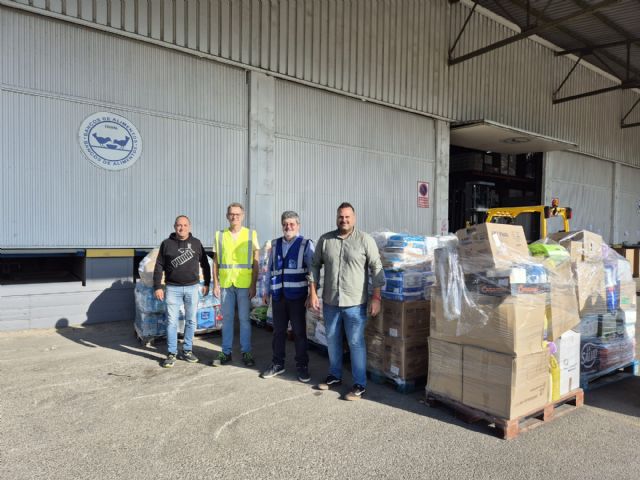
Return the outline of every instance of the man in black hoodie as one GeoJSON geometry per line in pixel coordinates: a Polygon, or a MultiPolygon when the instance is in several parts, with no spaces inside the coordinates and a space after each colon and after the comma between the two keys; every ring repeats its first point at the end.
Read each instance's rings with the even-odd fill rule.
{"type": "Polygon", "coordinates": [[[199,361],[192,351],[193,338],[196,327],[196,316],[199,297],[199,266],[201,266],[204,278],[204,297],[208,294],[211,277],[210,268],[207,257],[201,242],[190,233],[191,223],[188,217],[182,214],[176,218],[174,226],[175,233],[171,234],[169,238],[163,241],[160,247],[153,275],[155,297],[161,301],[166,300],[167,314],[167,356],[162,363],[162,367],[169,368],[174,366],[177,353],[177,335],[180,305],[185,305],[185,325],[183,351],[180,358],[194,364],[199,361]],[[163,271],[165,275],[166,293],[161,287],[163,271]]]}

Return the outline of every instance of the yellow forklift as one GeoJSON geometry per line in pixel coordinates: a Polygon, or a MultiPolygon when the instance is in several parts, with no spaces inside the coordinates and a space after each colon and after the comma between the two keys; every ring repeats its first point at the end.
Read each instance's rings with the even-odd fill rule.
{"type": "MultiPolygon", "coordinates": [[[[487,212],[486,223],[521,224],[518,220],[518,216],[528,217],[535,216],[539,217],[539,230],[540,238],[545,238],[548,232],[547,225],[548,220],[554,218],[558,218],[562,220],[563,224],[563,231],[568,232],[570,231],[569,221],[572,217],[572,209],[569,207],[559,207],[559,199],[553,198],[551,206],[543,206],[506,207],[490,208],[487,212]]],[[[536,241],[539,238],[527,238],[528,242],[536,241]]]]}

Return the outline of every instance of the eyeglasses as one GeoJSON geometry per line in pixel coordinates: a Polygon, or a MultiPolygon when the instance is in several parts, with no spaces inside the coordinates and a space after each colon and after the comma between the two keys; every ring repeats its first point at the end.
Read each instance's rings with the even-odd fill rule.
{"type": "Polygon", "coordinates": [[[227,216],[230,217],[240,217],[244,214],[240,213],[228,213],[227,216]]]}

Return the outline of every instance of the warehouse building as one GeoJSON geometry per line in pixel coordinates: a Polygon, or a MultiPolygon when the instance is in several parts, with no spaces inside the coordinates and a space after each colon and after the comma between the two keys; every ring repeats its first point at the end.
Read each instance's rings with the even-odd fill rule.
{"type": "Polygon", "coordinates": [[[329,0],[0,0],[0,161],[3,229],[0,234],[0,330],[132,319],[136,262],[170,233],[175,215],[185,213],[193,219],[194,234],[210,245],[215,230],[225,227],[225,205],[236,200],[247,205],[247,220],[262,242],[279,234],[279,213],[292,208],[301,214],[304,235],[315,238],[335,225],[335,207],[345,199],[356,205],[359,227],[367,231],[390,230],[427,234],[442,234],[476,220],[489,205],[550,204],[552,197],[573,208],[572,228],[596,231],[610,243],[640,243],[640,14],[636,0],[565,1],[329,0]]]}

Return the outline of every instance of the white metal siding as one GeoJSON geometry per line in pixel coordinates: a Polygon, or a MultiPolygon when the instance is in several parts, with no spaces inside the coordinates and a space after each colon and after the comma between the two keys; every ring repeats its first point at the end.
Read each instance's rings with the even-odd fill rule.
{"type": "MultiPolygon", "coordinates": [[[[552,96],[574,64],[569,58],[557,57],[546,47],[531,40],[522,40],[449,68],[453,117],[459,120],[491,119],[501,123],[576,143],[580,151],[604,158],[621,161],[640,167],[640,135],[627,134],[620,126],[620,120],[638,97],[637,93],[619,91],[553,105],[552,96]]],[[[513,35],[513,31],[477,13],[472,17],[453,55],[459,56],[513,35]]],[[[557,96],[562,97],[613,86],[614,82],[579,65],[557,96]]],[[[449,33],[452,44],[470,10],[462,5],[451,6],[451,29],[449,33]]]]}
{"type": "MultiPolygon", "coordinates": [[[[50,12],[73,21],[81,21],[122,34],[137,36],[219,59],[262,69],[305,82],[436,116],[459,120],[487,119],[577,143],[581,152],[640,167],[640,134],[618,128],[620,120],[639,96],[634,92],[615,92],[553,106],[552,95],[572,65],[570,58],[556,58],[551,50],[532,40],[523,40],[452,67],[447,67],[447,54],[469,11],[469,7],[460,3],[451,6],[444,0],[210,0],[112,0],[107,2],[83,1],[0,1],[6,4],[34,6],[34,11],[50,12]]],[[[455,51],[455,55],[461,55],[513,34],[509,28],[476,12],[455,51]]],[[[561,92],[562,96],[613,85],[611,81],[580,65],[561,92]]]]}
{"type": "Polygon", "coordinates": [[[614,168],[614,164],[609,162],[571,152],[551,152],[546,154],[545,169],[545,174],[549,179],[547,183],[551,191],[546,192],[546,197],[559,197],[561,204],[573,207],[573,218],[570,223],[572,230],[586,229],[600,234],[607,242],[611,241],[610,236],[612,217],[612,195],[614,168]]]}
{"type": "Polygon", "coordinates": [[[620,242],[625,242],[631,244],[636,244],[640,243],[640,169],[621,166],[620,190],[619,195],[619,213],[620,225],[618,237],[620,242]]]}
{"type": "MultiPolygon", "coordinates": [[[[435,141],[434,121],[424,117],[411,115],[381,106],[362,102],[279,80],[276,84],[275,199],[274,219],[284,210],[297,210],[301,217],[303,233],[315,239],[325,232],[334,228],[336,207],[343,201],[348,201],[356,207],[359,228],[368,231],[387,229],[427,234],[432,233],[433,209],[417,208],[417,184],[419,180],[429,181],[433,189],[434,181],[435,141]]],[[[279,230],[275,222],[273,234],[277,234],[279,230]]]]}
{"type": "Polygon", "coordinates": [[[0,164],[2,199],[0,210],[5,226],[0,234],[1,247],[156,246],[172,229],[173,218],[181,212],[190,215],[194,222],[194,234],[208,244],[215,229],[225,224],[224,210],[230,199],[245,201],[247,181],[247,92],[244,71],[149,45],[43,18],[0,8],[0,87],[2,160],[0,164]],[[99,111],[108,111],[124,116],[136,125],[142,135],[143,151],[141,158],[130,168],[114,172],[95,167],[81,153],[77,138],[79,126],[85,117],[99,111]]]}

